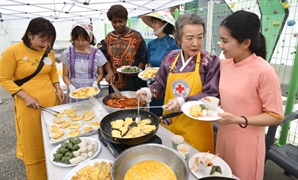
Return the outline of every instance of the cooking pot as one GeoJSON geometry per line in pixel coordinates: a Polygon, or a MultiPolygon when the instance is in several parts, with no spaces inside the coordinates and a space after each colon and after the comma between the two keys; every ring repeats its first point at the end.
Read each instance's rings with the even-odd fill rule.
{"type": "MultiPolygon", "coordinates": [[[[123,110],[125,108],[117,108],[111,107],[107,105],[106,106],[107,101],[113,97],[116,97],[116,95],[117,94],[113,93],[111,94],[110,94],[106,96],[102,99],[102,104],[105,109],[110,113],[110,112],[114,112],[119,110],[123,110]]],[[[136,92],[134,91],[121,91],[120,93],[124,96],[129,97],[127,98],[132,98],[137,97],[136,94],[136,92]]]]}
{"type": "Polygon", "coordinates": [[[131,138],[120,138],[112,137],[111,133],[112,129],[111,125],[110,123],[118,119],[123,119],[123,120],[127,117],[132,117],[134,121],[137,115],[137,109],[123,109],[125,110],[121,110],[113,112],[107,115],[101,120],[100,125],[101,132],[104,138],[109,141],[113,143],[120,144],[135,145],[140,144],[148,140],[155,135],[159,127],[159,120],[157,116],[153,113],[148,111],[142,110],[139,111],[142,120],[147,118],[151,119],[151,125],[155,125],[156,129],[150,132],[150,133],[143,136],[131,138]]]}
{"type": "Polygon", "coordinates": [[[170,167],[174,172],[176,176],[177,180],[187,180],[189,176],[189,171],[186,162],[178,152],[170,148],[163,145],[152,143],[145,144],[131,147],[132,148],[127,149],[118,156],[115,160],[112,166],[112,180],[123,180],[126,173],[130,168],[132,166],[139,162],[146,160],[155,160],[164,163],[170,167]]]}

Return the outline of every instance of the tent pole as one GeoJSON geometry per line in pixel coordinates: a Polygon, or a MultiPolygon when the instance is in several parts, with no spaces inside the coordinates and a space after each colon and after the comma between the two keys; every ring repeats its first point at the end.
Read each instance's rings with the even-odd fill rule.
{"type": "MultiPolygon", "coordinates": [[[[212,35],[212,31],[213,15],[213,4],[214,6],[213,0],[208,0],[208,11],[207,18],[206,35],[206,51],[211,52],[212,48],[211,50],[212,35]]],[[[198,8],[199,10],[199,7],[198,8]]]]}
{"type": "MultiPolygon", "coordinates": [[[[296,100],[295,96],[297,91],[298,85],[298,78],[297,80],[298,74],[298,70],[297,72],[298,66],[298,45],[297,43],[296,49],[296,53],[292,69],[292,73],[291,78],[289,85],[289,90],[287,98],[286,106],[284,115],[290,114],[293,110],[294,105],[296,100]]],[[[281,134],[279,139],[277,143],[279,145],[283,145],[287,143],[288,132],[290,128],[290,123],[286,123],[282,125],[281,134]]]]}

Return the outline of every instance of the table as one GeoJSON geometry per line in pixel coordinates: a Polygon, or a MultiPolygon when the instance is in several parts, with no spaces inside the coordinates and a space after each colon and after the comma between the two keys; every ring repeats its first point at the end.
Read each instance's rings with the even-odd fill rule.
{"type": "MultiPolygon", "coordinates": [[[[50,154],[52,151],[56,146],[49,143],[50,137],[49,137],[45,121],[43,118],[43,114],[41,119],[42,125],[42,129],[44,146],[46,165],[48,180],[63,180],[64,178],[67,174],[73,167],[60,167],[53,164],[50,159],[50,154]]],[[[162,126],[160,124],[157,134],[162,140],[162,144],[168,147],[172,147],[171,137],[174,134],[162,126]]],[[[107,159],[113,161],[116,159],[114,157],[107,148],[102,144],[101,143],[102,148],[100,152],[94,159],[107,159]]],[[[194,154],[198,152],[195,148],[191,147],[191,150],[189,156],[190,157],[194,154]]],[[[195,180],[196,178],[190,171],[189,174],[189,180],[195,180]]],[[[98,139],[98,135],[97,133],[90,136],[88,136],[93,138],[98,139]]],[[[99,102],[101,102],[101,98],[100,97],[99,102]]],[[[44,113],[46,112],[41,112],[44,113]]]]}

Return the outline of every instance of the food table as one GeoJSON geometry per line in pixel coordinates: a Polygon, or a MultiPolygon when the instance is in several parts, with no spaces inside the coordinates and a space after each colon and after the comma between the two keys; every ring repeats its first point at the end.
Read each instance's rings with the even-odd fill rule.
{"type": "MultiPolygon", "coordinates": [[[[50,157],[51,153],[56,146],[57,145],[50,144],[50,138],[48,132],[47,126],[45,121],[43,113],[48,113],[46,112],[42,112],[41,120],[42,124],[42,129],[44,146],[45,154],[46,165],[48,180],[63,180],[64,178],[71,169],[75,167],[76,166],[70,167],[63,167],[57,166],[51,162],[51,161],[50,157]]],[[[172,143],[171,139],[172,135],[174,134],[162,126],[159,126],[159,128],[157,132],[157,136],[159,136],[162,140],[162,144],[168,147],[172,147],[172,143]]],[[[107,147],[105,147],[100,141],[101,145],[101,149],[98,155],[93,158],[96,159],[105,159],[113,161],[115,160],[114,156],[110,152],[107,147]]],[[[190,158],[193,154],[198,153],[198,151],[192,147],[191,148],[189,156],[190,158]]],[[[189,174],[189,180],[192,180],[197,179],[190,171],[189,174]]],[[[98,139],[98,133],[88,136],[93,138],[98,139]]],[[[101,98],[97,100],[101,103],[101,98]]],[[[76,103],[71,103],[74,104],[76,103]]]]}

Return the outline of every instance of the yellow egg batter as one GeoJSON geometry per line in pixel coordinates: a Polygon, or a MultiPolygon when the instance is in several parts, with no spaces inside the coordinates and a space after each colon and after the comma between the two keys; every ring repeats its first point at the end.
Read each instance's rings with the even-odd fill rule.
{"type": "Polygon", "coordinates": [[[140,179],[145,180],[161,180],[159,179],[166,180],[176,180],[176,176],[172,169],[167,165],[164,163],[154,160],[144,160],[146,161],[142,161],[134,165],[127,171],[125,175],[124,180],[136,180],[140,179]]]}

